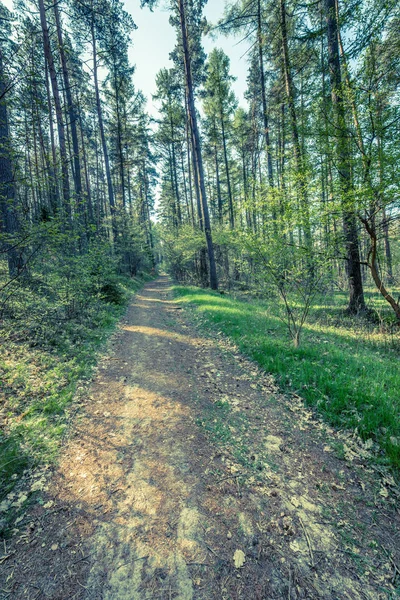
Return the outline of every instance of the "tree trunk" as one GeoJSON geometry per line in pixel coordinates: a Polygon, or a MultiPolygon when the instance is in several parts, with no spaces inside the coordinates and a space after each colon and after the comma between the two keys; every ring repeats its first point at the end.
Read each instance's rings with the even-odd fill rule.
{"type": "Polygon", "coordinates": [[[221,128],[223,145],[224,159],[225,168],[227,180],[228,197],[229,207],[229,217],[230,225],[231,229],[234,229],[234,217],[233,202],[231,186],[229,168],[227,152],[226,138],[225,131],[224,119],[222,111],[220,116],[221,120],[221,128]]]}
{"type": "Polygon", "coordinates": [[[204,227],[206,238],[210,270],[210,285],[211,289],[218,289],[218,285],[214,252],[208,206],[205,189],[204,174],[200,138],[197,123],[197,118],[194,99],[190,52],[188,44],[188,34],[186,21],[184,0],[179,0],[179,9],[183,48],[183,53],[189,115],[191,128],[193,133],[193,150],[196,161],[198,173],[199,187],[204,219],[204,227]]]}
{"type": "MultiPolygon", "coordinates": [[[[77,128],[77,117],[76,108],[73,101],[69,74],[63,39],[60,16],[57,1],[53,5],[57,34],[58,44],[65,91],[68,116],[72,141],[73,159],[74,168],[73,170],[75,194],[75,198],[78,214],[80,216],[81,228],[84,228],[84,218],[85,208],[83,204],[82,191],[82,183],[80,157],[77,128]]],[[[81,243],[84,243],[85,231],[80,231],[81,243]]]]}
{"type": "Polygon", "coordinates": [[[398,301],[397,303],[388,291],[387,291],[379,274],[379,270],[377,262],[377,250],[378,242],[375,227],[366,219],[361,219],[369,236],[371,246],[369,251],[367,263],[376,286],[384,298],[391,306],[399,322],[400,322],[400,305],[398,301]]]}
{"type": "Polygon", "coordinates": [[[61,105],[60,94],[58,84],[56,71],[50,43],[49,33],[46,16],[46,10],[44,4],[44,0],[39,0],[39,8],[43,40],[44,53],[48,66],[53,96],[55,108],[59,142],[61,161],[62,180],[63,200],[64,208],[70,227],[72,224],[72,214],[70,200],[70,191],[68,167],[68,160],[66,146],[66,137],[61,105]]]}
{"type": "Polygon", "coordinates": [[[46,58],[44,59],[45,71],[45,79],[46,95],[49,119],[50,141],[51,145],[52,159],[52,170],[51,183],[52,191],[51,198],[54,198],[53,213],[57,214],[59,207],[59,191],[57,183],[57,156],[56,151],[54,131],[53,120],[53,114],[52,110],[51,101],[49,81],[48,66],[46,58]]]}
{"type": "Polygon", "coordinates": [[[214,147],[214,157],[215,161],[216,179],[217,196],[218,214],[219,223],[222,224],[223,217],[222,204],[221,188],[220,179],[218,159],[217,150],[217,146],[215,142],[214,147]]]}
{"type": "Polygon", "coordinates": [[[108,197],[110,209],[114,242],[115,242],[118,236],[116,221],[115,201],[113,185],[112,181],[109,157],[104,128],[103,115],[99,89],[98,76],[97,50],[94,23],[94,16],[92,12],[91,30],[93,61],[93,72],[97,114],[103,155],[107,185],[108,197]]]}
{"type": "Polygon", "coordinates": [[[304,159],[301,149],[297,119],[294,90],[289,54],[287,33],[286,16],[286,7],[285,0],[280,0],[281,33],[283,62],[285,85],[291,126],[295,165],[296,169],[297,187],[301,210],[301,223],[302,223],[306,246],[309,252],[311,251],[312,243],[310,222],[308,200],[308,192],[305,177],[306,177],[304,159]]]}
{"type": "Polygon", "coordinates": [[[364,297],[360,261],[359,244],[355,213],[349,203],[352,192],[352,185],[350,167],[351,160],[345,116],[345,108],[343,102],[341,74],[339,55],[338,30],[337,14],[335,0],[325,0],[325,14],[327,25],[328,57],[331,88],[331,95],[336,125],[336,148],[340,188],[342,197],[343,217],[343,225],[347,256],[347,270],[350,296],[348,309],[350,313],[355,314],[366,309],[364,297]]]}
{"type": "Polygon", "coordinates": [[[268,180],[270,188],[273,188],[274,184],[273,168],[270,139],[268,113],[266,97],[265,75],[264,70],[263,45],[262,30],[261,0],[257,0],[257,36],[259,55],[260,77],[262,101],[263,112],[264,132],[267,158],[268,180]]]}
{"type": "Polygon", "coordinates": [[[171,135],[171,149],[172,167],[173,183],[176,201],[176,209],[178,224],[181,225],[182,223],[182,219],[181,210],[179,189],[178,185],[177,168],[176,154],[175,150],[174,131],[172,116],[170,117],[171,135]]]}
{"type": "Polygon", "coordinates": [[[1,48],[0,49],[0,201],[1,231],[5,236],[5,240],[2,246],[7,255],[9,275],[12,278],[18,275],[23,267],[22,249],[18,249],[15,235],[19,229],[16,206],[16,197],[14,176],[11,157],[12,155],[8,118],[7,105],[5,96],[7,88],[3,66],[3,58],[1,48]]]}

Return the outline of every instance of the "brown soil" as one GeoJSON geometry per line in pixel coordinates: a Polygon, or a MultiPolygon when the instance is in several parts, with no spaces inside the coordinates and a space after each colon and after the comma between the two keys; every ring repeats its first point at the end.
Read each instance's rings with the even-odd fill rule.
{"type": "Polygon", "coordinates": [[[205,337],[195,326],[191,315],[174,304],[167,277],[148,284],[134,299],[76,415],[57,471],[37,473],[29,489],[42,491],[43,503],[34,505],[0,552],[0,599],[179,600],[367,599],[394,598],[399,590],[399,513],[396,509],[397,491],[390,476],[369,466],[368,450],[351,436],[335,432],[313,417],[299,399],[282,397],[270,379],[225,342],[205,337]],[[334,451],[339,445],[346,450],[340,459],[334,451]]]}

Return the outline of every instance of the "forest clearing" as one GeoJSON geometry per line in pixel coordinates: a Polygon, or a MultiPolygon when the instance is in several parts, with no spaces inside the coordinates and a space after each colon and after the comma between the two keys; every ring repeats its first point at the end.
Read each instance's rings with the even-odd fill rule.
{"type": "Polygon", "coordinates": [[[2,0],[0,14],[0,600],[298,600],[391,600],[400,597],[400,172],[400,60],[398,0],[232,0],[228,1],[182,0],[2,0]]]}

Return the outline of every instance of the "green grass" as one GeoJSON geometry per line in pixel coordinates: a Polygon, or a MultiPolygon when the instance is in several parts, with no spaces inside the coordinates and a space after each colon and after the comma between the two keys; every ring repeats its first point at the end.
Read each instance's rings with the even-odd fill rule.
{"type": "MultiPolygon", "coordinates": [[[[77,391],[89,379],[102,345],[111,333],[122,314],[132,293],[142,287],[145,278],[120,278],[118,283],[121,294],[118,303],[96,299],[72,319],[60,321],[47,319],[38,326],[37,316],[19,321],[9,320],[3,323],[0,333],[2,350],[0,362],[0,504],[10,494],[24,471],[44,463],[51,464],[57,459],[61,442],[68,426],[70,407],[77,391]]],[[[13,514],[9,513],[4,520],[4,514],[0,514],[0,527],[6,528],[13,514]]]]}
{"type": "Polygon", "coordinates": [[[380,460],[391,464],[395,469],[400,469],[400,340],[398,334],[381,333],[378,326],[372,326],[358,319],[350,319],[344,315],[343,296],[337,295],[327,303],[322,301],[313,309],[303,330],[300,348],[294,348],[285,325],[279,317],[279,307],[276,301],[263,302],[249,299],[244,300],[192,287],[175,286],[175,295],[182,304],[195,306],[200,319],[207,328],[227,336],[248,356],[254,360],[267,372],[272,373],[283,390],[299,394],[329,422],[337,427],[356,429],[363,439],[372,438],[380,447],[380,460]]]}

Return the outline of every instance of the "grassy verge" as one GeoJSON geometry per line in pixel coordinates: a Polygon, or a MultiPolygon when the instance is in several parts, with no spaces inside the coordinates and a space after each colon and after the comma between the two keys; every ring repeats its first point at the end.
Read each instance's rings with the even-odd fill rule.
{"type": "MultiPolygon", "coordinates": [[[[35,318],[29,319],[29,314],[21,323],[10,320],[3,323],[0,332],[1,353],[0,362],[0,510],[10,503],[4,500],[10,493],[24,471],[44,463],[49,464],[57,458],[62,438],[68,425],[69,408],[79,386],[89,378],[102,344],[111,333],[125,309],[131,294],[142,286],[146,278],[126,278],[120,277],[118,281],[118,302],[108,302],[99,298],[70,319],[47,319],[43,322],[38,322],[39,311],[35,311],[35,318]]],[[[7,518],[2,526],[7,526],[7,518]]]]}
{"type": "Polygon", "coordinates": [[[276,302],[246,301],[200,289],[175,286],[175,295],[182,304],[194,305],[203,324],[208,328],[226,335],[247,355],[254,360],[266,371],[275,375],[282,389],[299,394],[310,405],[316,408],[331,424],[343,428],[356,428],[363,439],[372,438],[379,446],[381,460],[392,465],[396,470],[400,468],[400,372],[399,366],[400,345],[398,336],[382,334],[377,327],[368,327],[357,320],[347,319],[338,307],[339,299],[334,306],[320,304],[314,308],[304,329],[301,346],[295,349],[288,338],[287,328],[279,317],[279,307],[276,302]]]}

